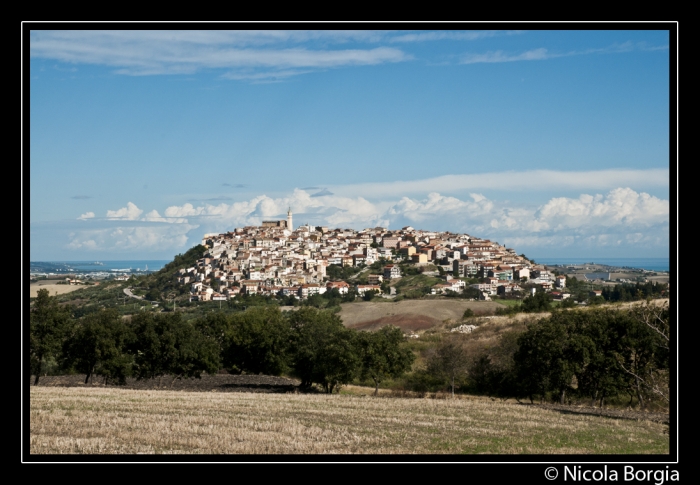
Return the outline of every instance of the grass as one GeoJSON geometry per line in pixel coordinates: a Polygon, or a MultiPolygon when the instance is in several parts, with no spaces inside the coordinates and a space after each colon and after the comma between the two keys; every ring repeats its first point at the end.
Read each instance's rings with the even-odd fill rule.
{"type": "Polygon", "coordinates": [[[387,399],[352,394],[326,395],[240,393],[197,393],[170,391],[145,391],[105,388],[77,388],[31,387],[30,392],[30,453],[68,454],[96,453],[110,454],[133,453],[232,454],[463,454],[487,453],[508,454],[669,454],[667,426],[655,422],[615,419],[586,415],[564,414],[556,411],[477,398],[447,399],[387,399]]]}
{"type": "Polygon", "coordinates": [[[512,306],[517,306],[522,304],[522,300],[507,299],[503,300],[499,299],[494,299],[493,301],[502,305],[511,307],[512,306]]]}

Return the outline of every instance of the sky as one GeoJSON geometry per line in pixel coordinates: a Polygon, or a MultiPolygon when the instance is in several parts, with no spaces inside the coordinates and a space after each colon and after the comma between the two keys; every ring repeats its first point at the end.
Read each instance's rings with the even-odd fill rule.
{"type": "Polygon", "coordinates": [[[464,233],[498,242],[530,257],[669,257],[671,162],[676,166],[676,138],[669,133],[670,73],[669,47],[678,41],[658,24],[648,24],[649,30],[527,30],[527,24],[513,24],[514,30],[480,30],[346,31],[232,31],[192,30],[184,23],[181,31],[31,30],[29,37],[24,114],[29,117],[28,152],[22,154],[28,168],[30,257],[32,261],[148,259],[169,259],[199,243],[204,235],[284,217],[291,207],[296,227],[302,223],[356,229],[379,226],[396,229],[409,225],[418,229],[464,233]]]}

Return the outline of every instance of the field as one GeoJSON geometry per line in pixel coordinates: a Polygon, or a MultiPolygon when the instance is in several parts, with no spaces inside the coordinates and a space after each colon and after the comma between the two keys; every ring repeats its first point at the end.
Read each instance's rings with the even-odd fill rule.
{"type": "Polygon", "coordinates": [[[668,425],[644,419],[626,419],[574,413],[472,397],[457,399],[398,399],[341,394],[337,395],[271,394],[240,392],[201,392],[119,389],[107,387],[38,387],[30,388],[30,453],[55,454],[172,454],[475,454],[482,453],[517,454],[669,454],[668,425]]]}
{"type": "Polygon", "coordinates": [[[57,292],[59,295],[72,292],[81,289],[86,288],[86,286],[80,285],[57,284],[56,280],[45,280],[30,284],[29,291],[29,297],[36,297],[40,289],[45,289],[49,291],[49,296],[54,296],[57,292]]]}
{"type": "Polygon", "coordinates": [[[373,330],[389,324],[398,326],[404,330],[424,330],[441,324],[448,320],[455,322],[461,321],[464,311],[469,307],[478,315],[492,315],[497,308],[503,308],[501,304],[494,302],[485,302],[446,299],[406,300],[395,302],[390,301],[368,302],[359,302],[342,304],[340,316],[345,326],[352,328],[366,330],[373,330]]]}

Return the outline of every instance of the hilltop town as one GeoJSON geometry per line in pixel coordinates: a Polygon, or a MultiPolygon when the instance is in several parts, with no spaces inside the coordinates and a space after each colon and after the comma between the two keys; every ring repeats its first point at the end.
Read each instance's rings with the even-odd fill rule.
{"type": "MultiPolygon", "coordinates": [[[[432,286],[431,294],[462,293],[467,287],[476,288],[480,299],[489,300],[491,295],[520,294],[523,290],[519,283],[526,281],[549,292],[566,287],[566,277],[555,275],[542,265],[536,265],[522,255],[495,242],[465,234],[417,230],[409,226],[394,231],[379,227],[358,231],[350,229],[331,229],[307,224],[294,228],[291,209],[286,220],[263,221],[261,226],[247,226],[222,234],[207,234],[201,241],[207,252],[193,266],[179,270],[176,276],[178,284],[190,286],[190,300],[195,301],[227,300],[242,294],[259,294],[275,296],[291,296],[303,300],[313,295],[335,290],[342,295],[354,290],[361,296],[370,291],[381,293],[383,289],[392,297],[391,281],[403,276],[398,263],[406,263],[423,270],[436,270],[432,274],[441,276],[444,282],[432,286]],[[328,277],[328,269],[332,264],[341,267],[366,267],[381,262],[381,274],[368,274],[368,285],[328,277]],[[481,282],[468,285],[466,279],[480,277],[481,282]]],[[[562,291],[553,291],[554,299],[563,299],[570,296],[562,291]]]]}

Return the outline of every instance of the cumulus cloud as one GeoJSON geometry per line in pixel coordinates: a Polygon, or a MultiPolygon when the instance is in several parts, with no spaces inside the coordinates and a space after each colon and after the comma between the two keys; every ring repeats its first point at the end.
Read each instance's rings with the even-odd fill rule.
{"type": "Polygon", "coordinates": [[[606,196],[599,194],[593,196],[586,194],[582,195],[577,199],[555,198],[546,203],[537,213],[537,218],[546,223],[545,227],[562,228],[575,228],[590,225],[598,225],[607,227],[623,225],[629,227],[648,226],[668,221],[669,215],[669,201],[660,199],[645,193],[638,193],[629,188],[618,188],[613,190],[606,196]]]}
{"type": "Polygon", "coordinates": [[[139,218],[143,211],[130,202],[125,208],[108,212],[108,221],[133,221],[133,227],[120,223],[116,228],[77,232],[72,236],[70,247],[75,249],[110,246],[114,248],[153,248],[161,244],[179,246],[196,243],[204,232],[222,232],[249,225],[259,225],[263,220],[285,218],[287,209],[292,208],[297,226],[305,222],[332,227],[351,227],[356,229],[378,226],[393,228],[409,225],[423,229],[462,232],[503,242],[511,247],[608,247],[630,245],[645,245],[651,247],[669,247],[669,201],[626,187],[618,187],[605,194],[582,194],[576,198],[556,197],[537,205],[526,205],[492,200],[480,193],[471,193],[467,199],[432,192],[423,198],[402,197],[398,199],[374,200],[359,196],[319,195],[296,189],[289,196],[274,198],[262,195],[246,200],[229,203],[195,205],[191,203],[169,206],[161,213],[154,209],[139,218]],[[195,235],[193,228],[200,229],[195,235]]]}
{"type": "Polygon", "coordinates": [[[96,217],[95,216],[94,212],[89,212],[91,211],[87,212],[78,217],[79,220],[84,220],[92,218],[96,217]]]}
{"type": "Polygon", "coordinates": [[[138,219],[143,210],[139,209],[136,205],[131,202],[128,202],[126,207],[121,208],[115,211],[109,210],[108,209],[106,217],[109,219],[113,219],[134,220],[138,219]]]}
{"type": "Polygon", "coordinates": [[[70,240],[66,247],[69,249],[92,250],[119,252],[180,250],[188,246],[188,233],[199,226],[186,224],[154,224],[148,225],[138,224],[140,225],[121,226],[109,228],[102,228],[74,231],[70,236],[70,240]]]}

